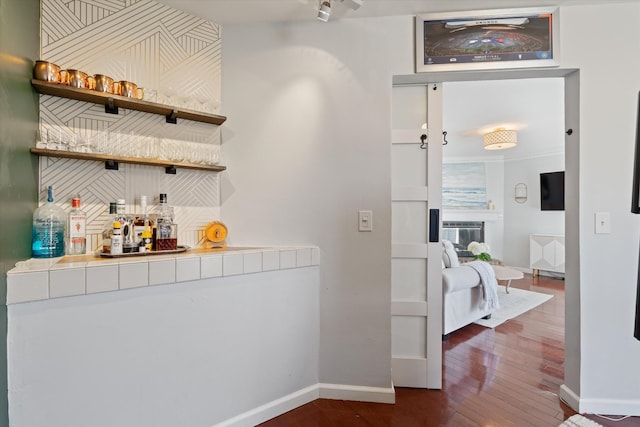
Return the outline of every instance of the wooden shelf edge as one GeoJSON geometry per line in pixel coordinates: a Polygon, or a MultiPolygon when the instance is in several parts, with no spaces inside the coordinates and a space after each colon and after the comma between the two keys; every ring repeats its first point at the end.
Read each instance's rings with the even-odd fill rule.
{"type": "Polygon", "coordinates": [[[32,79],[31,83],[38,93],[99,104],[100,105],[107,105],[112,98],[114,106],[139,111],[166,116],[171,115],[175,110],[177,118],[218,125],[222,124],[228,119],[224,116],[174,107],[167,105],[108,93],[95,91],[90,89],[76,88],[57,83],[53,83],[32,79]]]}
{"type": "Polygon", "coordinates": [[[180,162],[174,162],[157,159],[145,159],[129,157],[108,155],[95,153],[84,153],[56,150],[34,148],[29,149],[31,153],[43,156],[98,161],[112,161],[120,163],[138,164],[142,165],[168,167],[172,167],[188,169],[201,170],[215,172],[220,172],[226,170],[226,167],[221,165],[204,165],[192,163],[180,162]]]}

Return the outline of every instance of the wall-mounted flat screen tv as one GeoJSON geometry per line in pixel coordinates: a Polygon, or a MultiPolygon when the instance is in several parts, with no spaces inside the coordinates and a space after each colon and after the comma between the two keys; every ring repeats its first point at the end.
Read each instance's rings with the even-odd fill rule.
{"type": "Polygon", "coordinates": [[[556,8],[522,8],[478,11],[423,14],[416,16],[416,72],[468,70],[558,66],[558,12],[556,8]]]}
{"type": "Polygon", "coordinates": [[[565,183],[565,175],[564,171],[555,172],[540,173],[540,190],[541,210],[546,211],[564,211],[565,183]]]}

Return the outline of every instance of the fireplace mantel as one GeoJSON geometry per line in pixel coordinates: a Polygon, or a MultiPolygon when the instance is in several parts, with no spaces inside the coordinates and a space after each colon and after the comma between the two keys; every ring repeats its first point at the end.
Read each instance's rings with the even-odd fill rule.
{"type": "Polygon", "coordinates": [[[501,220],[503,217],[503,212],[496,210],[483,210],[461,209],[455,209],[451,210],[443,209],[443,221],[481,221],[488,222],[501,220]]]}

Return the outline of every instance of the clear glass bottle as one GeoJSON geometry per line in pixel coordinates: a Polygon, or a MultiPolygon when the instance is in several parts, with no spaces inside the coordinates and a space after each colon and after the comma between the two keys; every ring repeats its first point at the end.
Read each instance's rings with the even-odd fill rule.
{"type": "Polygon", "coordinates": [[[133,223],[134,231],[133,230],[134,241],[140,248],[141,246],[142,234],[147,227],[149,231],[149,238],[151,233],[151,229],[153,225],[153,220],[149,216],[147,208],[147,196],[140,196],[139,206],[138,211],[135,215],[135,218],[133,223]]]}
{"type": "Polygon", "coordinates": [[[174,223],[173,218],[173,209],[168,205],[167,196],[164,192],[160,194],[158,213],[155,222],[153,237],[153,250],[159,251],[168,250],[173,250],[177,249],[177,224],[174,223]]]}
{"type": "Polygon", "coordinates": [[[111,252],[111,239],[113,232],[113,225],[117,218],[117,202],[110,202],[109,207],[109,214],[108,218],[103,226],[102,235],[103,243],[102,248],[102,252],[107,254],[111,252]]]}
{"type": "Polygon", "coordinates": [[[120,223],[121,227],[120,226],[123,243],[123,253],[137,252],[137,246],[134,241],[133,225],[134,221],[133,215],[126,214],[126,205],[124,199],[117,199],[117,219],[120,223]]]}
{"type": "Polygon", "coordinates": [[[121,223],[117,220],[113,222],[113,229],[111,239],[111,255],[118,255],[122,254],[124,250],[123,247],[123,237],[121,233],[121,223]]]}
{"type": "Polygon", "coordinates": [[[65,245],[64,241],[65,233],[66,215],[63,209],[54,204],[53,193],[53,187],[48,185],[47,194],[47,202],[35,210],[33,214],[32,237],[32,258],[51,258],[64,256],[65,252],[65,245]]]}
{"type": "Polygon", "coordinates": [[[77,255],[86,253],[86,213],[80,209],[80,199],[79,196],[72,198],[72,210],[67,214],[66,234],[66,238],[65,242],[66,246],[66,253],[69,255],[77,255]]]}

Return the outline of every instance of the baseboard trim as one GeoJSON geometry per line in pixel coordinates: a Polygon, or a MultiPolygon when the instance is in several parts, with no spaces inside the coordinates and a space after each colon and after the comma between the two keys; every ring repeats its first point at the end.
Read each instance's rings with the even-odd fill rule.
{"type": "Polygon", "coordinates": [[[395,403],[395,390],[392,384],[389,388],[375,387],[369,387],[348,385],[319,383],[320,394],[320,398],[339,400],[347,400],[380,403],[387,403],[391,404],[395,403]]]}
{"type": "Polygon", "coordinates": [[[319,389],[318,384],[315,384],[270,402],[226,420],[220,423],[215,425],[215,427],[247,427],[256,425],[271,419],[319,398],[319,389]]]}
{"type": "Polygon", "coordinates": [[[575,411],[580,413],[580,400],[579,396],[575,393],[568,387],[564,384],[561,384],[559,391],[559,398],[575,411]]]}
{"type": "Polygon", "coordinates": [[[615,416],[640,416],[640,399],[616,399],[582,398],[567,387],[564,383],[560,388],[559,396],[564,402],[577,412],[583,414],[603,414],[615,416]]]}
{"type": "Polygon", "coordinates": [[[214,427],[245,427],[254,426],[278,416],[296,408],[320,398],[338,400],[346,400],[395,404],[395,390],[393,386],[386,388],[370,387],[334,384],[318,383],[272,401],[219,423],[214,427]]]}

